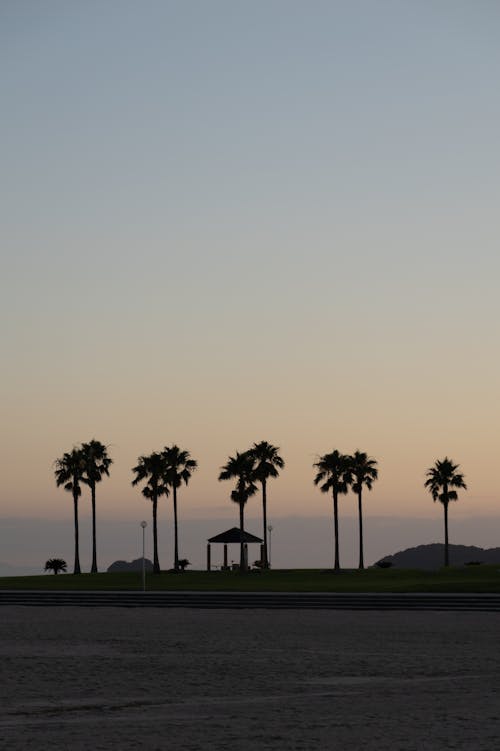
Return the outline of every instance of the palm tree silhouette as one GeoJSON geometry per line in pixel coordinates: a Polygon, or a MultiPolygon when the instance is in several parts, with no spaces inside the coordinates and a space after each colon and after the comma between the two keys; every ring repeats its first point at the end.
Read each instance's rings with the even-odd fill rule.
{"type": "Polygon", "coordinates": [[[71,452],[64,453],[63,457],[56,459],[54,472],[56,480],[57,487],[63,485],[65,490],[72,493],[73,498],[74,516],[74,528],[75,550],[74,567],[73,574],[81,574],[79,555],[79,535],[78,512],[78,499],[81,495],[81,485],[84,468],[84,461],[81,449],[73,448],[71,452]]]}
{"type": "Polygon", "coordinates": [[[437,460],[433,466],[426,471],[427,479],[424,484],[431,494],[434,501],[438,500],[443,504],[444,510],[445,543],[444,550],[444,567],[449,566],[448,516],[448,506],[449,502],[458,500],[457,492],[452,488],[458,488],[467,489],[463,474],[457,471],[460,465],[453,463],[447,456],[442,460],[437,460]]]}
{"type": "Polygon", "coordinates": [[[47,560],[45,564],[44,571],[53,571],[54,575],[56,575],[61,571],[66,573],[67,568],[67,564],[65,560],[58,558],[52,558],[47,560]]]}
{"type": "Polygon", "coordinates": [[[175,570],[179,570],[178,531],[177,497],[177,490],[183,483],[187,485],[193,472],[197,469],[197,461],[191,458],[189,450],[180,450],[176,444],[169,447],[165,447],[162,453],[165,463],[165,468],[163,480],[166,485],[172,488],[173,492],[174,526],[174,566],[175,570]]]}
{"type": "Polygon", "coordinates": [[[377,462],[365,453],[357,450],[349,459],[350,471],[352,475],[352,489],[357,494],[358,498],[359,534],[359,569],[364,569],[363,542],[362,496],[363,486],[370,490],[372,489],[373,483],[378,477],[378,471],[376,467],[377,462]]]}
{"type": "Polygon", "coordinates": [[[313,466],[318,470],[314,480],[314,485],[320,485],[320,490],[325,493],[331,490],[333,498],[335,551],[334,570],[340,570],[339,551],[338,510],[338,496],[347,493],[352,479],[350,472],[350,457],[343,455],[336,449],[330,453],[320,456],[318,461],[313,466]]]}
{"type": "Polygon", "coordinates": [[[165,460],[163,454],[158,452],[154,452],[148,456],[140,456],[136,467],[132,468],[132,472],[136,475],[132,483],[133,487],[142,481],[146,481],[146,485],[142,488],[142,494],[152,501],[153,523],[153,542],[154,550],[153,573],[160,574],[160,567],[158,555],[157,512],[158,499],[163,495],[169,496],[169,487],[164,483],[165,465],[165,460]]]}
{"type": "Polygon", "coordinates": [[[262,494],[263,522],[263,558],[262,563],[264,568],[269,568],[267,538],[267,480],[270,478],[275,478],[279,476],[278,469],[284,469],[285,463],[279,453],[279,449],[265,441],[262,441],[258,443],[254,443],[249,452],[255,463],[253,474],[254,480],[261,482],[262,494]]]}
{"type": "Polygon", "coordinates": [[[96,484],[101,481],[104,475],[109,476],[109,468],[112,463],[112,459],[108,456],[107,447],[93,438],[90,442],[82,444],[81,448],[84,464],[84,472],[81,480],[90,487],[91,493],[92,519],[92,558],[91,573],[97,573],[96,532],[96,484]]]}
{"type": "Polygon", "coordinates": [[[247,451],[242,453],[237,452],[234,458],[230,456],[227,462],[221,469],[218,479],[223,480],[236,479],[236,488],[230,493],[231,500],[238,504],[239,508],[240,532],[240,572],[246,572],[246,561],[244,549],[244,507],[249,497],[256,493],[257,487],[254,483],[254,457],[247,451]]]}

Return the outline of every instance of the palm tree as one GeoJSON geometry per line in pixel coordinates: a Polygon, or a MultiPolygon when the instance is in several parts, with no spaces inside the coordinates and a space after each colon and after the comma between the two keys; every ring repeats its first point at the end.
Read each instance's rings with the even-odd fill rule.
{"type": "Polygon", "coordinates": [[[431,494],[434,501],[438,500],[443,504],[444,510],[445,541],[444,554],[444,566],[449,566],[448,516],[448,505],[450,501],[456,501],[458,498],[455,488],[467,489],[463,474],[457,471],[460,465],[453,463],[447,456],[442,460],[437,460],[433,466],[427,470],[426,475],[428,479],[425,482],[425,486],[431,494]]]}
{"type": "Polygon", "coordinates": [[[157,514],[158,499],[163,495],[169,496],[169,488],[165,484],[163,479],[165,472],[165,460],[163,454],[158,452],[153,452],[150,456],[139,456],[137,466],[131,470],[136,475],[132,483],[133,487],[139,483],[146,480],[146,484],[142,490],[142,494],[152,501],[153,510],[153,540],[154,552],[153,571],[156,575],[160,573],[160,567],[158,555],[157,514]]]}
{"type": "Polygon", "coordinates": [[[96,484],[101,481],[104,475],[109,476],[109,468],[112,463],[112,459],[108,456],[107,447],[93,438],[90,442],[82,444],[81,449],[84,462],[84,472],[82,480],[91,489],[92,521],[92,560],[91,573],[97,573],[96,534],[96,484]]]}
{"type": "Polygon", "coordinates": [[[165,447],[162,453],[165,461],[165,472],[163,478],[164,483],[173,489],[174,528],[174,566],[175,570],[179,570],[178,535],[177,494],[177,490],[183,483],[187,485],[193,472],[197,469],[197,461],[191,458],[189,450],[180,450],[176,444],[170,447],[165,447]]]}
{"type": "Polygon", "coordinates": [[[75,545],[74,574],[81,574],[79,555],[79,536],[78,513],[78,499],[81,495],[81,484],[83,477],[84,465],[84,461],[81,449],[73,448],[71,452],[64,453],[63,457],[56,459],[54,472],[56,480],[57,487],[63,485],[65,490],[72,493],[74,510],[74,531],[75,545]]]}
{"type": "Polygon", "coordinates": [[[234,457],[229,457],[228,461],[221,469],[218,479],[223,480],[236,479],[236,488],[231,492],[230,499],[239,505],[240,535],[240,572],[246,572],[246,561],[244,549],[244,507],[249,497],[256,493],[257,487],[254,483],[254,460],[249,451],[241,453],[237,452],[234,457]]]}
{"type": "Polygon", "coordinates": [[[67,569],[67,564],[65,560],[58,558],[52,558],[47,560],[45,564],[44,571],[53,571],[54,575],[56,575],[61,571],[65,573],[67,569]]]}
{"type": "Polygon", "coordinates": [[[314,485],[319,485],[322,492],[327,492],[332,491],[333,501],[334,523],[335,555],[334,570],[340,570],[339,552],[338,511],[338,496],[347,493],[352,479],[350,473],[350,457],[343,455],[336,449],[330,453],[320,456],[318,461],[313,466],[318,470],[314,480],[314,485]]]}
{"type": "Polygon", "coordinates": [[[261,483],[262,493],[263,523],[263,547],[262,564],[264,568],[269,568],[267,549],[267,499],[266,492],[268,478],[275,478],[279,476],[278,469],[284,469],[285,463],[279,453],[279,449],[265,441],[259,443],[254,443],[249,452],[255,463],[253,475],[255,480],[261,483]]]}
{"type": "Polygon", "coordinates": [[[372,489],[373,483],[378,477],[378,471],[376,467],[377,462],[365,453],[357,450],[349,459],[350,471],[352,475],[352,489],[357,494],[358,498],[359,534],[359,569],[364,569],[363,544],[362,496],[362,491],[365,486],[368,491],[372,489]]]}

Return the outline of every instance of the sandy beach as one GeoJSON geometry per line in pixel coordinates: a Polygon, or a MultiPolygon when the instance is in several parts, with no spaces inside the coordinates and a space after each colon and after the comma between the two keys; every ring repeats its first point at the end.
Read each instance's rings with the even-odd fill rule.
{"type": "Polygon", "coordinates": [[[2,671],[1,734],[5,749],[63,750],[162,749],[234,751],[252,749],[325,749],[425,751],[432,749],[460,749],[492,751],[500,745],[500,660],[498,644],[500,614],[435,612],[264,611],[208,611],[184,609],[57,608],[1,608],[0,644],[2,671]]]}

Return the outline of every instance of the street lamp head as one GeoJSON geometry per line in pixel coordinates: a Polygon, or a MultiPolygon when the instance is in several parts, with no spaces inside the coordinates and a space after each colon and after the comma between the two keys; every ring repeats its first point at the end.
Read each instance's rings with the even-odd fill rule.
{"type": "Polygon", "coordinates": [[[140,524],[140,525],[144,530],[147,526],[147,522],[145,521],[141,521],[140,524]]]}
{"type": "Polygon", "coordinates": [[[270,533],[271,533],[273,529],[273,525],[269,524],[267,528],[270,533]]]}

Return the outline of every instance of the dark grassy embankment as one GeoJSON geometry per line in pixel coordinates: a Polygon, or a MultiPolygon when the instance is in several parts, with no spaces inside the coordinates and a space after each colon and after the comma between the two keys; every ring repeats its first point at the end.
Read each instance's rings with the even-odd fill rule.
{"type": "MultiPolygon", "coordinates": [[[[245,576],[235,572],[222,572],[190,571],[182,573],[163,572],[159,575],[147,574],[147,590],[238,591],[334,592],[500,592],[500,565],[482,565],[444,569],[432,571],[393,569],[381,570],[377,568],[336,573],[327,570],[305,569],[275,570],[264,572],[248,572],[245,576]]],[[[0,578],[0,589],[75,590],[136,590],[141,588],[141,575],[137,573],[100,573],[76,575],[66,574],[0,578]]]]}

